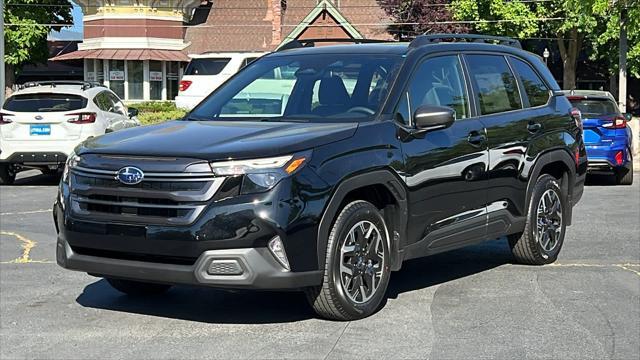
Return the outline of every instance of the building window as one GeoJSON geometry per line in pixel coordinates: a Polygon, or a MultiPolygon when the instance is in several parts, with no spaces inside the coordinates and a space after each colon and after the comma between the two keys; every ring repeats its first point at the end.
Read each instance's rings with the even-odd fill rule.
{"type": "Polygon", "coordinates": [[[172,62],[166,62],[166,78],[167,96],[167,100],[174,100],[178,93],[179,71],[180,63],[171,61],[172,62]]]}
{"type": "Polygon", "coordinates": [[[127,72],[128,94],[128,99],[143,99],[143,86],[144,80],[143,65],[143,61],[136,61],[129,60],[127,63],[127,72]]]}
{"type": "Polygon", "coordinates": [[[163,79],[162,74],[162,61],[149,60],[149,70],[150,92],[150,100],[162,100],[162,83],[163,79]]]}
{"type": "Polygon", "coordinates": [[[125,99],[124,92],[124,60],[109,60],[109,85],[110,89],[114,92],[121,98],[125,99]]]}
{"type": "Polygon", "coordinates": [[[95,62],[95,74],[96,72],[95,81],[96,81],[101,84],[104,84],[105,77],[104,76],[103,60],[101,59],[96,59],[95,62]]]}

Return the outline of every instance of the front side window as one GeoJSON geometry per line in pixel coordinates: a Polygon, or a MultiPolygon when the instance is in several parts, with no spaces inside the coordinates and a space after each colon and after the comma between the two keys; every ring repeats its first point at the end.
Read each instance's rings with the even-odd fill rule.
{"type": "Polygon", "coordinates": [[[477,92],[480,109],[482,115],[491,114],[520,109],[522,106],[516,80],[511,71],[504,57],[495,55],[467,55],[466,58],[469,69],[471,80],[477,92]]]}
{"type": "Polygon", "coordinates": [[[407,96],[402,98],[398,108],[396,117],[406,124],[408,121],[407,117],[414,112],[419,107],[425,105],[432,105],[448,107],[455,109],[456,119],[461,119],[469,117],[468,108],[468,101],[462,68],[458,57],[454,55],[430,58],[421,63],[413,74],[408,89],[407,96]]]}
{"type": "Polygon", "coordinates": [[[233,118],[250,120],[258,117],[262,120],[319,122],[336,121],[370,121],[381,105],[381,101],[378,97],[371,101],[371,85],[375,76],[375,87],[385,88],[403,59],[397,55],[373,55],[369,54],[315,55],[275,56],[258,59],[203,101],[191,112],[190,119],[204,120],[233,118]]]}
{"type": "Polygon", "coordinates": [[[88,100],[81,96],[77,95],[53,93],[38,93],[36,94],[29,94],[15,95],[8,98],[4,104],[3,108],[9,111],[20,112],[63,112],[85,108],[88,100]]]}
{"type": "Polygon", "coordinates": [[[511,62],[514,70],[520,80],[529,101],[529,105],[533,107],[545,105],[548,101],[550,95],[548,87],[545,84],[530,65],[519,59],[511,58],[511,62]]]}

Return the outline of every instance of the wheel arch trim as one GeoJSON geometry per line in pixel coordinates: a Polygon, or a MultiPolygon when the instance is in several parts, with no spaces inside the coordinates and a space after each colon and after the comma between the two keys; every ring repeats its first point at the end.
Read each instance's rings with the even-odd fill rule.
{"type": "Polygon", "coordinates": [[[405,238],[408,217],[407,210],[407,196],[406,191],[401,182],[390,170],[376,170],[366,173],[352,176],[345,179],[338,183],[322,215],[318,228],[317,239],[317,246],[318,268],[324,271],[327,246],[327,240],[335,219],[338,215],[340,210],[340,206],[349,193],[360,188],[373,185],[381,185],[386,187],[392,195],[398,204],[399,208],[396,215],[397,224],[393,223],[393,229],[389,229],[389,224],[387,224],[389,237],[390,260],[391,270],[399,270],[402,260],[400,256],[402,249],[401,239],[405,238]]]}

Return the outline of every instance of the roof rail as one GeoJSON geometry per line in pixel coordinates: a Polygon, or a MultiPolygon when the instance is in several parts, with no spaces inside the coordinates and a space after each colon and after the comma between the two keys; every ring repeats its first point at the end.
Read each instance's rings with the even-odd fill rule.
{"type": "Polygon", "coordinates": [[[81,86],[82,90],[86,90],[95,87],[106,87],[104,84],[97,82],[82,81],[66,80],[58,80],[56,81],[38,81],[28,82],[23,84],[18,88],[22,89],[39,86],[44,86],[49,85],[53,88],[59,85],[76,85],[81,86]]]}
{"type": "Polygon", "coordinates": [[[459,41],[485,43],[505,45],[520,49],[522,49],[520,42],[517,40],[512,38],[474,34],[446,34],[437,34],[421,35],[412,40],[409,46],[410,49],[420,47],[424,45],[443,42],[455,42],[459,41]]]}
{"type": "Polygon", "coordinates": [[[315,43],[352,43],[356,44],[371,43],[394,43],[398,41],[392,40],[371,39],[341,38],[318,38],[316,39],[295,39],[291,41],[286,43],[276,50],[276,52],[292,49],[298,48],[309,47],[315,47],[315,43]]]}

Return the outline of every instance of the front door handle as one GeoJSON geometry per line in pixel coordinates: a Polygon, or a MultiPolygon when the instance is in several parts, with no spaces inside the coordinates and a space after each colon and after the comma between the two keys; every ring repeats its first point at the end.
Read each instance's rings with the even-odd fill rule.
{"type": "Polygon", "coordinates": [[[473,131],[469,133],[468,138],[468,142],[472,145],[477,147],[479,146],[486,141],[486,136],[483,134],[477,131],[473,131]]]}
{"type": "Polygon", "coordinates": [[[540,123],[536,123],[532,122],[528,124],[527,128],[529,132],[534,133],[535,133],[541,130],[542,128],[542,124],[540,123]]]}

